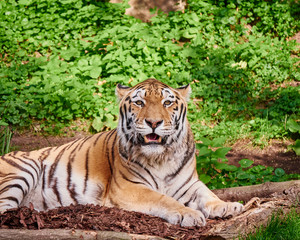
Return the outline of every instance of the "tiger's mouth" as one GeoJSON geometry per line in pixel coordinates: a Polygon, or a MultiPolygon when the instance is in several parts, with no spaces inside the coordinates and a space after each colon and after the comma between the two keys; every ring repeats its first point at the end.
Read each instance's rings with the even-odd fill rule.
{"type": "Polygon", "coordinates": [[[162,142],[162,137],[154,133],[150,133],[152,134],[148,134],[144,136],[144,143],[147,144],[161,144],[162,142]]]}
{"type": "Polygon", "coordinates": [[[167,138],[169,137],[165,136],[160,136],[154,133],[149,134],[145,135],[139,134],[137,135],[136,142],[137,144],[146,145],[162,145],[166,144],[167,138]]]}

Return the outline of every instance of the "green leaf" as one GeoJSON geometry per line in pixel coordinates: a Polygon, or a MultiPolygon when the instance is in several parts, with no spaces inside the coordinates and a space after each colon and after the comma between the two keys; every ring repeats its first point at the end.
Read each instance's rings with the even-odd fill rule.
{"type": "Polygon", "coordinates": [[[217,162],[216,164],[215,162],[215,167],[220,170],[224,170],[230,172],[234,172],[238,170],[238,168],[236,166],[227,164],[228,163],[223,163],[217,162]]]}
{"type": "Polygon", "coordinates": [[[27,5],[27,6],[31,4],[32,0],[19,0],[18,3],[18,4],[23,5],[27,5]]]}
{"type": "Polygon", "coordinates": [[[238,162],[242,168],[247,168],[251,166],[251,165],[255,162],[249,159],[243,159],[238,162]]]}
{"type": "Polygon", "coordinates": [[[291,147],[295,152],[297,156],[300,156],[300,139],[298,139],[296,140],[294,145],[291,145],[291,147]]]}
{"type": "Polygon", "coordinates": [[[209,183],[211,179],[211,177],[205,174],[200,174],[199,177],[200,181],[201,181],[205,184],[209,183]]]}
{"type": "Polygon", "coordinates": [[[287,127],[290,131],[294,133],[299,132],[300,132],[300,124],[299,124],[295,121],[291,119],[290,118],[287,122],[287,127]]]}
{"type": "Polygon", "coordinates": [[[78,62],[78,68],[82,71],[86,70],[86,68],[89,64],[87,60],[85,59],[80,59],[78,62]]]}
{"type": "Polygon", "coordinates": [[[202,143],[203,145],[210,146],[212,142],[212,141],[207,138],[203,137],[199,137],[199,139],[202,143]]]}
{"type": "Polygon", "coordinates": [[[92,127],[98,132],[99,132],[103,129],[104,125],[102,121],[102,118],[100,117],[95,117],[92,123],[92,127]]]}
{"type": "Polygon", "coordinates": [[[102,68],[100,67],[95,67],[91,69],[90,72],[90,77],[93,78],[98,78],[100,75],[102,71],[102,68]]]}
{"type": "Polygon", "coordinates": [[[249,179],[251,176],[251,175],[245,172],[240,172],[239,174],[238,172],[237,178],[241,180],[245,179],[249,179]]]}
{"type": "Polygon", "coordinates": [[[285,171],[281,168],[276,168],[274,172],[277,177],[283,177],[281,176],[285,175],[285,171]]]}
{"type": "Polygon", "coordinates": [[[111,114],[106,114],[105,117],[105,122],[103,124],[108,127],[112,129],[116,127],[117,126],[117,122],[118,121],[114,120],[114,116],[111,114]]]}
{"type": "Polygon", "coordinates": [[[0,121],[0,126],[8,126],[9,124],[1,120],[0,121]]]}
{"type": "Polygon", "coordinates": [[[213,150],[206,148],[208,147],[204,146],[199,149],[199,154],[197,155],[201,156],[208,155],[213,152],[211,151],[213,150]]]}
{"type": "Polygon", "coordinates": [[[219,148],[214,152],[213,152],[212,156],[216,158],[225,159],[226,159],[226,154],[232,149],[229,147],[222,147],[224,148],[219,148]]]}
{"type": "Polygon", "coordinates": [[[218,137],[220,138],[216,138],[211,141],[211,147],[222,147],[224,144],[226,140],[226,137],[218,137]]]}

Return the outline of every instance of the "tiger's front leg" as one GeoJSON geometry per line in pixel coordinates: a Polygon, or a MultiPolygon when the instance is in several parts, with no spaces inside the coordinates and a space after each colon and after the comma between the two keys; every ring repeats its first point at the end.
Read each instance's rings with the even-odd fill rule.
{"type": "Polygon", "coordinates": [[[177,199],[181,202],[186,206],[188,206],[194,209],[200,210],[206,217],[211,218],[219,217],[223,218],[229,216],[233,216],[237,215],[242,212],[244,208],[242,204],[237,202],[227,202],[223,201],[216,196],[211,190],[207,188],[207,186],[198,180],[182,199],[177,199]]]}
{"type": "Polygon", "coordinates": [[[127,210],[140,212],[162,218],[173,224],[179,224],[182,226],[204,226],[206,223],[205,217],[201,211],[198,211],[188,207],[186,207],[181,203],[170,197],[162,194],[158,192],[154,191],[142,184],[133,183],[126,181],[128,182],[122,182],[122,186],[112,182],[105,204],[107,206],[113,206],[121,208],[127,210]]]}

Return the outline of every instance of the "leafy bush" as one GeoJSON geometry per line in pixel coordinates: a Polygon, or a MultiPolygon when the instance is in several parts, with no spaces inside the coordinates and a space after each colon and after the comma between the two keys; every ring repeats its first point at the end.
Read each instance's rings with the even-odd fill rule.
{"type": "Polygon", "coordinates": [[[211,138],[226,136],[230,140],[248,137],[259,143],[272,138],[284,138],[292,133],[284,126],[288,118],[299,118],[299,90],[295,87],[281,87],[290,81],[299,81],[300,75],[296,65],[297,59],[290,56],[292,51],[294,55],[298,54],[295,41],[284,40],[299,30],[299,14],[291,1],[212,1],[189,1],[185,13],[172,12],[167,15],[160,13],[149,23],[144,23],[132,17],[124,15],[127,4],[113,4],[101,1],[83,0],[19,0],[0,1],[0,67],[0,119],[14,126],[29,126],[33,120],[41,122],[41,126],[63,126],[78,118],[91,119],[92,127],[97,131],[116,127],[118,111],[114,95],[115,85],[120,82],[131,86],[149,77],[155,77],[174,87],[192,82],[193,94],[189,117],[196,139],[205,136],[211,138]]]}
{"type": "Polygon", "coordinates": [[[226,188],[258,184],[265,182],[276,182],[285,181],[293,179],[300,179],[300,174],[286,174],[284,170],[280,168],[266,167],[261,165],[253,166],[254,161],[247,159],[241,159],[239,162],[239,167],[232,165],[228,165],[226,155],[230,150],[231,148],[227,147],[223,147],[226,139],[222,138],[215,139],[212,141],[206,138],[201,138],[202,143],[198,143],[196,146],[198,150],[197,159],[197,168],[200,180],[206,184],[210,189],[222,188],[226,188]]]}

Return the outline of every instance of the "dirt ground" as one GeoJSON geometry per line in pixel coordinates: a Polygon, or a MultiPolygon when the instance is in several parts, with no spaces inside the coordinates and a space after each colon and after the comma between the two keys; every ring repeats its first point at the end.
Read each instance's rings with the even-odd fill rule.
{"type": "MultiPolygon", "coordinates": [[[[262,149],[258,147],[253,147],[250,140],[242,140],[237,142],[232,146],[231,145],[232,149],[227,155],[230,164],[237,165],[239,160],[246,158],[253,160],[255,165],[271,166],[275,168],[280,168],[284,169],[288,173],[296,173],[300,174],[300,156],[298,156],[292,151],[287,151],[287,146],[293,142],[285,141],[273,140],[268,147],[262,149]]],[[[11,146],[13,150],[29,151],[51,146],[58,146],[76,139],[84,137],[91,134],[84,132],[75,132],[72,137],[68,136],[65,137],[61,136],[44,136],[39,134],[35,135],[30,132],[25,132],[21,134],[17,133],[14,134],[11,142],[11,146]]]]}

